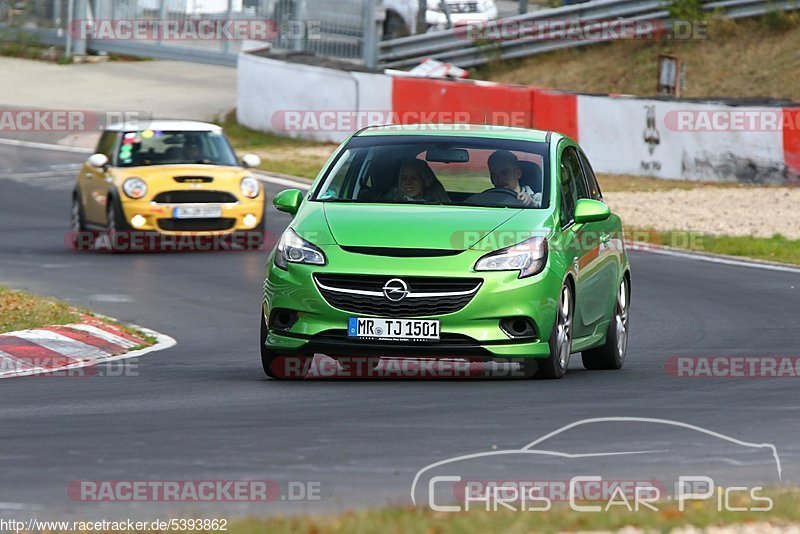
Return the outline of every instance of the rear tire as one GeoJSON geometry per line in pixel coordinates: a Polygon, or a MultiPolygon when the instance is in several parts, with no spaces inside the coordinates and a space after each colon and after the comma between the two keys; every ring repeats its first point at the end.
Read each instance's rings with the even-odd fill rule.
{"type": "Polygon", "coordinates": [[[592,370],[615,370],[623,367],[627,350],[630,289],[628,278],[624,277],[619,287],[612,317],[607,331],[605,343],[601,346],[583,351],[582,358],[584,368],[592,370]]]}
{"type": "Polygon", "coordinates": [[[301,356],[285,356],[277,352],[266,347],[266,342],[268,334],[268,329],[262,308],[260,315],[260,347],[262,366],[265,374],[270,378],[279,380],[286,379],[301,379],[307,377],[313,357],[301,356]],[[286,372],[287,364],[287,358],[302,358],[299,368],[293,368],[291,372],[286,372]],[[285,369],[279,369],[283,365],[285,369]]]}
{"type": "Polygon", "coordinates": [[[538,360],[538,368],[534,376],[538,379],[559,379],[563,377],[568,367],[571,354],[574,310],[574,303],[571,286],[567,282],[562,286],[559,296],[556,318],[551,333],[549,341],[550,354],[547,359],[538,360]]]}

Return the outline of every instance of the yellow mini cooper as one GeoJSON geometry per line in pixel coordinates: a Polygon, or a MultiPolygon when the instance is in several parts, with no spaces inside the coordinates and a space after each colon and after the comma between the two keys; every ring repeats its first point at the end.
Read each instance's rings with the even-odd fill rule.
{"type": "Polygon", "coordinates": [[[171,120],[120,124],[108,128],[102,134],[95,152],[80,169],[72,199],[71,222],[73,233],[78,236],[92,231],[103,230],[113,233],[154,233],[173,236],[222,235],[242,231],[263,233],[265,196],[262,185],[249,169],[261,163],[257,156],[249,154],[238,160],[220,126],[200,122],[171,120]]]}

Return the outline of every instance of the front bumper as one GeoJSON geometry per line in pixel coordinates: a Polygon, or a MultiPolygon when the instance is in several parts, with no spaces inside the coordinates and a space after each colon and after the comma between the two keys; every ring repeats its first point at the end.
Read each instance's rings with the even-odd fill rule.
{"type": "Polygon", "coordinates": [[[562,282],[561,276],[546,266],[542,273],[520,280],[516,271],[494,272],[476,272],[464,265],[472,266],[483,253],[468,251],[453,257],[407,258],[387,258],[348,253],[335,246],[323,247],[329,263],[324,267],[289,263],[288,271],[275,267],[271,256],[266,271],[263,312],[268,321],[272,309],[278,308],[296,311],[299,319],[287,330],[270,329],[266,341],[267,348],[292,354],[365,355],[424,357],[525,357],[544,358],[549,356],[548,340],[555,319],[557,299],[562,282]],[[340,273],[382,275],[393,277],[413,276],[483,278],[483,284],[466,306],[456,312],[432,316],[417,316],[413,318],[434,318],[440,321],[441,340],[437,342],[403,342],[349,339],[346,335],[347,318],[362,315],[335,308],[328,303],[320,292],[313,278],[314,273],[340,273]],[[500,326],[500,320],[509,317],[526,317],[532,320],[537,336],[521,339],[511,338],[500,326]]]}
{"type": "Polygon", "coordinates": [[[193,219],[173,219],[173,210],[182,204],[167,204],[144,201],[126,200],[121,203],[126,221],[134,230],[148,232],[157,232],[169,235],[195,235],[199,234],[212,235],[220,235],[240,231],[254,230],[260,227],[265,213],[264,204],[264,197],[263,193],[254,199],[241,199],[235,203],[218,204],[221,208],[221,218],[215,219],[191,220],[193,219]],[[137,226],[132,226],[132,219],[137,215],[144,217],[145,223],[137,226]],[[245,218],[251,214],[255,220],[255,224],[245,224],[245,218]]]}

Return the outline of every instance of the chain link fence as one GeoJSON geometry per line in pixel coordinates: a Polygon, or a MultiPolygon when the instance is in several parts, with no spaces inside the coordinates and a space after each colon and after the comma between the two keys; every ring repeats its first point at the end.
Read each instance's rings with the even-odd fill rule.
{"type": "Polygon", "coordinates": [[[313,54],[325,58],[350,61],[372,67],[377,63],[377,44],[381,29],[381,0],[0,0],[0,39],[35,38],[43,44],[65,46],[68,54],[109,53],[234,65],[243,43],[249,41],[268,43],[272,50],[313,54]]]}

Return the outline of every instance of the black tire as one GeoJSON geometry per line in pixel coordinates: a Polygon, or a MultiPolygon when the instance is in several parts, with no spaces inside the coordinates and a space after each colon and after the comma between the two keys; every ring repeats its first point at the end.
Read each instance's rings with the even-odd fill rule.
{"type": "Polygon", "coordinates": [[[565,283],[560,290],[556,318],[550,336],[549,343],[550,353],[547,359],[538,359],[538,368],[533,376],[538,379],[559,379],[563,377],[569,365],[572,343],[572,330],[574,315],[574,301],[572,288],[569,283],[565,283]]]}
{"type": "Polygon", "coordinates": [[[616,370],[622,368],[625,361],[629,328],[629,321],[630,285],[627,277],[624,277],[618,290],[612,315],[606,335],[606,340],[604,344],[598,347],[582,351],[582,361],[585,368],[591,370],[616,370]]]}
{"type": "Polygon", "coordinates": [[[109,232],[120,231],[130,231],[131,228],[124,216],[121,204],[119,200],[112,196],[109,196],[107,202],[106,217],[107,215],[106,227],[109,232]]]}
{"type": "Polygon", "coordinates": [[[301,379],[307,377],[313,357],[299,356],[285,356],[275,351],[266,348],[266,343],[268,332],[268,328],[264,316],[263,309],[260,312],[260,347],[262,366],[265,374],[270,378],[279,380],[292,379],[301,379]],[[290,373],[282,372],[280,363],[284,363],[284,357],[289,358],[303,358],[299,369],[295,369],[290,373]]]}
{"type": "Polygon", "coordinates": [[[94,242],[94,235],[88,232],[85,222],[85,216],[83,206],[80,198],[80,194],[76,191],[73,195],[72,200],[70,216],[71,234],[70,238],[74,249],[80,251],[91,250],[94,242]],[[90,239],[85,238],[90,237],[90,239]]]}

